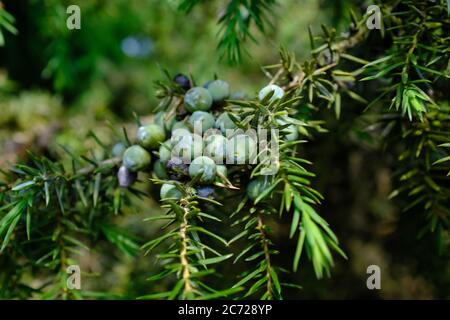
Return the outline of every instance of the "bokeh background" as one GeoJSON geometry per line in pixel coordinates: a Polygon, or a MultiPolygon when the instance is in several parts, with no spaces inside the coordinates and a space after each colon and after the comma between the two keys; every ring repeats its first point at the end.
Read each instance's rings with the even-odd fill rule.
{"type": "MultiPolygon", "coordinates": [[[[65,157],[60,144],[80,155],[96,149],[96,144],[85,137],[91,129],[104,141],[114,143],[108,122],[118,127],[133,122],[133,112],[147,117],[156,106],[154,81],[163,78],[162,67],[172,73],[191,73],[201,83],[217,75],[230,82],[232,88],[252,95],[268,81],[260,67],[278,62],[278,48],[281,43],[295,53],[300,61],[309,56],[308,25],[318,34],[321,23],[333,26],[342,31],[347,23],[349,10],[364,11],[364,1],[322,0],[280,0],[272,17],[273,26],[264,36],[255,31],[257,42],[249,42],[244,46],[248,53],[240,64],[232,66],[220,60],[217,51],[218,21],[224,1],[207,1],[187,15],[177,9],[179,0],[12,0],[0,2],[16,19],[17,36],[4,31],[5,44],[0,50],[0,169],[7,169],[10,163],[27,161],[27,149],[56,159],[65,157]],[[81,7],[81,30],[68,30],[66,26],[66,7],[75,3],[81,7]]],[[[303,151],[306,158],[314,162],[313,170],[318,176],[314,186],[324,194],[326,200],[320,210],[338,236],[349,258],[345,260],[336,257],[336,265],[330,278],[317,280],[311,267],[303,256],[299,272],[288,277],[290,281],[301,285],[304,289],[287,291],[286,297],[291,299],[330,298],[408,298],[415,299],[450,298],[450,268],[448,251],[438,255],[429,238],[418,240],[415,234],[420,222],[413,216],[402,214],[397,206],[386,199],[391,191],[391,158],[381,156],[382,150],[364,131],[364,122],[358,117],[364,107],[349,101],[343,103],[343,116],[338,122],[330,110],[320,111],[318,117],[324,119],[329,133],[316,135],[303,151]],[[380,265],[382,273],[382,290],[369,291],[366,286],[366,268],[372,264],[380,265]]],[[[161,289],[171,283],[151,283],[144,280],[159,269],[156,259],[142,254],[132,257],[111,249],[107,244],[99,243],[94,249],[79,258],[83,270],[89,270],[83,278],[83,288],[94,292],[106,292],[116,298],[131,298],[161,289]]],[[[160,213],[159,205],[151,200],[137,201],[117,222],[143,243],[159,231],[159,224],[142,223],[143,218],[160,213]]],[[[289,220],[271,224],[280,253],[277,263],[289,269],[296,244],[288,238],[289,220]]],[[[144,183],[141,187],[144,191],[149,187],[144,183]]],[[[244,270],[244,264],[234,268],[244,270]]]]}

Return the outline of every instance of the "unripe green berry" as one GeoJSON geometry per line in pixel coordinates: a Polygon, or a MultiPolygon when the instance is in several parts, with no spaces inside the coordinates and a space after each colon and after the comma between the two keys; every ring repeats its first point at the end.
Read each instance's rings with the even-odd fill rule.
{"type": "Polygon", "coordinates": [[[161,127],[163,127],[167,132],[171,131],[173,126],[176,122],[176,120],[175,115],[168,116],[167,112],[161,111],[157,113],[156,113],[154,117],[154,122],[161,127]]]}
{"type": "Polygon", "coordinates": [[[270,186],[270,184],[267,176],[260,176],[250,181],[248,185],[247,186],[246,193],[249,198],[253,201],[265,190],[270,186]]]}
{"type": "Polygon", "coordinates": [[[184,103],[186,110],[190,112],[199,111],[207,111],[211,108],[213,100],[211,94],[207,89],[200,87],[193,87],[187,91],[184,97],[184,103]]]}
{"type": "Polygon", "coordinates": [[[160,195],[161,199],[176,199],[178,200],[182,198],[182,192],[174,185],[166,183],[161,186],[160,195]]]}
{"type": "Polygon", "coordinates": [[[258,96],[261,101],[265,99],[267,95],[268,95],[273,92],[273,94],[269,100],[271,102],[276,101],[274,100],[281,99],[284,95],[284,90],[280,87],[276,85],[272,84],[261,89],[258,96]]]}
{"type": "Polygon", "coordinates": [[[206,130],[205,134],[204,132],[203,135],[204,141],[206,142],[209,137],[215,135],[222,135],[221,131],[219,129],[213,128],[209,128],[211,129],[206,130]]]}
{"type": "Polygon", "coordinates": [[[163,164],[160,160],[156,160],[154,163],[153,167],[153,171],[157,177],[157,178],[162,179],[168,179],[168,175],[167,173],[165,164],[163,164]]]}
{"type": "Polygon", "coordinates": [[[159,147],[160,143],[164,142],[165,138],[165,133],[164,128],[156,124],[150,124],[148,125],[139,127],[137,134],[137,140],[140,145],[145,148],[149,149],[153,149],[159,147]]]}
{"type": "Polygon", "coordinates": [[[196,178],[194,177],[200,176],[198,182],[204,184],[212,183],[214,181],[216,174],[216,166],[215,161],[210,158],[205,156],[196,157],[192,162],[189,167],[189,174],[191,178],[196,178]]]}
{"type": "Polygon", "coordinates": [[[224,135],[226,134],[226,130],[232,130],[237,128],[236,124],[232,120],[227,112],[224,112],[218,117],[215,123],[215,127],[221,130],[222,134],[224,135]]]}
{"type": "Polygon", "coordinates": [[[189,122],[193,129],[193,132],[201,135],[214,126],[215,120],[213,116],[209,113],[204,111],[196,111],[189,117],[189,122]],[[197,131],[201,130],[201,133],[197,131]]]}
{"type": "Polygon", "coordinates": [[[215,162],[219,163],[223,163],[223,160],[226,155],[226,148],[227,140],[224,136],[215,134],[215,135],[208,136],[205,141],[206,146],[204,151],[204,155],[214,159],[215,162]]]}
{"type": "Polygon", "coordinates": [[[151,161],[151,157],[149,153],[145,149],[138,145],[134,145],[126,149],[123,156],[123,165],[129,170],[133,172],[141,170],[145,168],[149,165],[151,161]]]}
{"type": "Polygon", "coordinates": [[[228,171],[226,166],[224,165],[217,165],[216,167],[216,171],[218,176],[222,176],[226,178],[227,178],[228,174],[228,171]]]}
{"type": "Polygon", "coordinates": [[[290,119],[287,117],[277,118],[277,123],[281,125],[282,126],[289,124],[289,126],[281,130],[286,133],[285,137],[284,137],[286,141],[294,141],[298,139],[299,134],[297,126],[295,124],[291,123],[290,119]]]}
{"type": "Polygon", "coordinates": [[[230,94],[230,88],[228,83],[222,80],[215,80],[208,84],[207,88],[210,93],[212,97],[214,102],[217,102],[222,101],[228,98],[230,94]]]}
{"type": "Polygon", "coordinates": [[[173,132],[178,129],[184,129],[190,131],[190,129],[184,121],[178,121],[174,123],[171,129],[172,131],[173,132]]]}
{"type": "Polygon", "coordinates": [[[183,137],[192,135],[192,133],[187,129],[183,128],[179,128],[172,131],[172,135],[170,141],[171,141],[171,145],[173,146],[183,137]]]}
{"type": "Polygon", "coordinates": [[[167,141],[160,145],[159,152],[159,159],[162,163],[166,164],[168,160],[169,161],[171,157],[172,147],[171,142],[172,141],[168,140],[167,141]]]}
{"type": "Polygon", "coordinates": [[[193,159],[201,155],[203,150],[203,141],[202,137],[196,134],[189,133],[188,135],[178,136],[171,140],[173,145],[172,152],[172,156],[181,158],[184,162],[189,162],[193,159]]]}

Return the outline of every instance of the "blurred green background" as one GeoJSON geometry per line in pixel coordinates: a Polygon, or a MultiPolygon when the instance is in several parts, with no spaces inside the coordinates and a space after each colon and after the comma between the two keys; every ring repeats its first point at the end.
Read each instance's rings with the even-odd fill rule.
{"type": "MultiPolygon", "coordinates": [[[[115,126],[133,122],[133,111],[143,116],[149,115],[157,104],[153,82],[163,78],[161,67],[172,73],[191,73],[200,84],[216,75],[230,82],[233,89],[252,95],[267,82],[260,66],[278,62],[278,47],[281,43],[296,53],[299,61],[309,56],[308,25],[318,34],[321,22],[342,29],[347,24],[349,8],[360,12],[364,1],[279,0],[272,18],[274,27],[264,36],[255,31],[257,42],[246,43],[245,48],[250,54],[236,67],[218,59],[217,46],[218,21],[224,1],[208,1],[187,15],[177,9],[179,1],[143,0],[12,0],[0,2],[16,19],[17,36],[5,32],[5,46],[0,49],[0,167],[5,170],[11,162],[26,161],[28,149],[55,158],[64,157],[59,145],[63,145],[79,155],[96,148],[95,143],[85,137],[91,129],[104,141],[113,144],[114,138],[107,124],[108,120],[115,126]],[[66,26],[66,7],[75,3],[81,7],[81,30],[68,30],[66,26]]],[[[329,110],[320,113],[331,133],[318,136],[304,148],[305,157],[314,161],[313,171],[317,172],[316,186],[325,196],[326,200],[320,210],[340,239],[349,257],[348,262],[338,258],[331,279],[316,280],[309,262],[303,259],[300,271],[289,276],[290,280],[301,285],[304,289],[288,291],[287,298],[450,298],[450,268],[448,252],[439,257],[424,240],[418,242],[415,236],[416,221],[404,215],[386,199],[391,190],[389,164],[380,160],[378,147],[361,138],[353,128],[362,125],[355,119],[361,108],[348,104],[348,112],[338,124],[329,110]],[[369,291],[366,286],[366,268],[371,264],[380,265],[382,272],[382,291],[369,291]]],[[[135,297],[155,291],[169,283],[150,283],[144,280],[158,269],[154,256],[127,257],[101,243],[79,259],[83,270],[89,270],[89,275],[83,278],[83,286],[92,291],[107,291],[123,298],[135,297]]],[[[117,224],[128,228],[130,233],[148,241],[160,226],[142,222],[144,217],[161,212],[156,202],[137,201],[129,213],[116,219],[117,224]]],[[[278,258],[280,264],[289,269],[295,244],[288,239],[289,220],[272,224],[276,243],[282,253],[278,258]]]]}

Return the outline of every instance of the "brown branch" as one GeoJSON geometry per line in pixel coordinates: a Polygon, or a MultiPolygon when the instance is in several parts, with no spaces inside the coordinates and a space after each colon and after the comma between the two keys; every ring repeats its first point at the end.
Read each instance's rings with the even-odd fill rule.
{"type": "Polygon", "coordinates": [[[188,219],[189,209],[186,207],[184,207],[183,221],[180,227],[181,247],[180,256],[180,260],[182,268],[182,276],[184,283],[184,293],[188,293],[192,291],[192,287],[190,283],[190,277],[189,262],[187,256],[187,248],[189,240],[187,233],[188,223],[188,219]]]}
{"type": "Polygon", "coordinates": [[[264,222],[263,222],[261,214],[259,214],[258,217],[258,221],[257,230],[260,232],[261,236],[261,243],[264,251],[264,255],[267,266],[266,275],[267,280],[267,284],[266,288],[269,295],[272,296],[273,287],[273,282],[271,272],[272,269],[271,262],[270,254],[268,244],[268,240],[266,235],[264,222]]]}

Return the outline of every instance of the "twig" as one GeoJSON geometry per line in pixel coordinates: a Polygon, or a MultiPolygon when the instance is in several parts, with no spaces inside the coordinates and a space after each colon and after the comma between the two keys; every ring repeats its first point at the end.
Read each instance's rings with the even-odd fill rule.
{"type": "Polygon", "coordinates": [[[187,248],[189,240],[187,234],[189,209],[186,207],[184,207],[183,221],[180,227],[181,247],[180,256],[180,260],[182,268],[182,274],[184,285],[184,293],[188,293],[192,291],[192,287],[190,283],[190,277],[189,262],[187,256],[187,248]]]}

